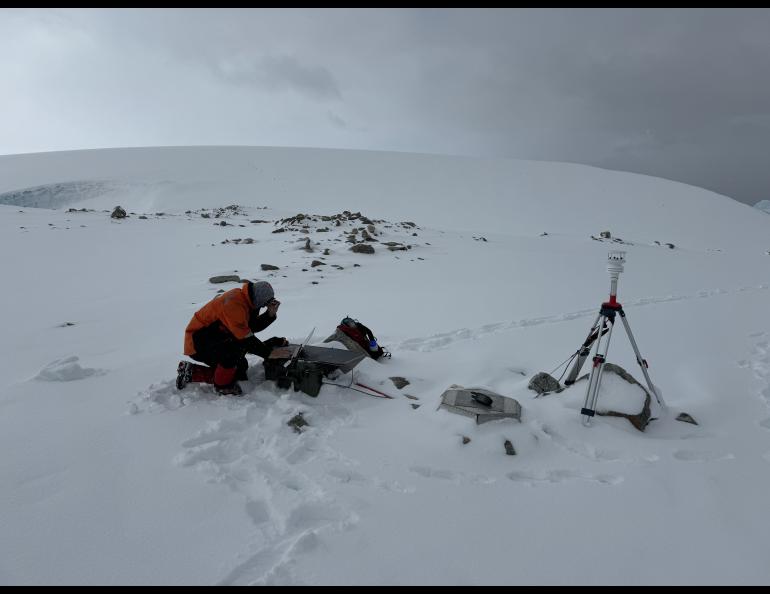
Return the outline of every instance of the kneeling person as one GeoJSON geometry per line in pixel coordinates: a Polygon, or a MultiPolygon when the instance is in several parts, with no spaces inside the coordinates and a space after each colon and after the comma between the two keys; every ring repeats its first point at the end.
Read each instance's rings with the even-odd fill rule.
{"type": "Polygon", "coordinates": [[[237,380],[247,380],[246,372],[248,364],[245,354],[250,353],[266,359],[275,348],[289,345],[284,337],[273,337],[263,343],[253,334],[262,331],[275,321],[280,302],[275,299],[272,286],[266,281],[246,282],[241,288],[233,289],[217,296],[194,314],[185,331],[184,354],[206,366],[185,361],[179,362],[176,386],[181,390],[190,382],[212,383],[219,394],[232,395],[242,395],[242,390],[237,380]],[[259,311],[262,307],[267,308],[261,315],[259,311]]]}

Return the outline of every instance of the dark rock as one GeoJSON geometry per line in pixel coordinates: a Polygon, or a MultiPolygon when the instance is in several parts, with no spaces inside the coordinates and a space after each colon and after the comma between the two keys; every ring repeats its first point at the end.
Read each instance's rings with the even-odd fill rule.
{"type": "Polygon", "coordinates": [[[121,207],[117,205],[111,214],[111,218],[118,219],[126,218],[127,214],[125,210],[121,207]]]}
{"type": "Polygon", "coordinates": [[[505,449],[505,453],[508,455],[516,455],[516,452],[510,440],[505,440],[504,445],[505,449]]]}
{"type": "Polygon", "coordinates": [[[304,419],[302,411],[290,419],[286,424],[293,428],[296,433],[302,433],[303,427],[310,426],[308,422],[304,419]]]}
{"type": "Polygon", "coordinates": [[[374,247],[370,245],[364,244],[358,244],[354,245],[349,249],[356,253],[372,254],[375,253],[374,247]]]}
{"type": "Polygon", "coordinates": [[[238,283],[242,281],[239,276],[235,275],[223,275],[219,276],[215,276],[210,278],[209,283],[216,284],[228,282],[234,282],[238,283]]]}
{"type": "Polygon", "coordinates": [[[210,218],[210,214],[208,213],[202,213],[200,214],[201,218],[210,218]]]}
{"type": "Polygon", "coordinates": [[[463,435],[462,438],[462,444],[465,445],[471,442],[471,438],[468,437],[463,435]]]}
{"type": "Polygon", "coordinates": [[[280,267],[269,264],[261,264],[261,270],[264,271],[275,270],[279,270],[279,268],[280,267]]]}
{"type": "Polygon", "coordinates": [[[543,372],[540,372],[531,379],[529,383],[528,388],[538,393],[539,395],[546,394],[553,392],[561,392],[563,389],[557,380],[547,373],[543,372]]]}
{"type": "Polygon", "coordinates": [[[676,417],[677,422],[678,421],[685,422],[690,424],[699,425],[694,419],[694,418],[687,413],[683,412],[676,417]]]}
{"type": "Polygon", "coordinates": [[[415,396],[408,394],[404,394],[405,397],[409,399],[415,400],[419,400],[419,398],[415,396]]]}
{"type": "Polygon", "coordinates": [[[603,231],[599,234],[601,238],[609,239],[611,238],[611,234],[610,231],[603,231]]]}
{"type": "Polygon", "coordinates": [[[418,404],[411,403],[411,407],[414,409],[417,409],[422,405],[418,404]]]}
{"type": "Polygon", "coordinates": [[[330,251],[329,248],[325,248],[327,249],[324,249],[323,254],[324,255],[330,255],[330,251]]]}
{"type": "Polygon", "coordinates": [[[393,383],[396,388],[400,390],[401,389],[406,386],[410,384],[410,382],[404,378],[399,376],[395,376],[389,378],[393,383]]]}
{"type": "Polygon", "coordinates": [[[225,226],[229,225],[228,224],[225,220],[221,220],[223,221],[220,221],[219,225],[224,227],[225,226]]]}
{"type": "Polygon", "coordinates": [[[307,238],[305,244],[302,249],[308,252],[309,253],[313,253],[314,251],[311,245],[311,243],[310,238],[307,238]]]}
{"type": "Polygon", "coordinates": [[[311,267],[315,267],[323,265],[326,263],[319,260],[313,260],[311,264],[311,267]]]}
{"type": "Polygon", "coordinates": [[[144,215],[142,215],[138,217],[139,219],[146,220],[148,219],[148,217],[144,215]]]}

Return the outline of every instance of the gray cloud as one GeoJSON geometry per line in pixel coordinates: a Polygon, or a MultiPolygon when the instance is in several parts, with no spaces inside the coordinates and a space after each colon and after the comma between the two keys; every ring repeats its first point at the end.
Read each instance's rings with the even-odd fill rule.
{"type": "Polygon", "coordinates": [[[0,96],[0,153],[161,144],[240,144],[374,149],[570,161],[661,176],[706,187],[749,203],[769,198],[770,170],[764,163],[770,136],[770,9],[498,9],[0,9],[0,64],[8,91],[0,96]]]}
{"type": "Polygon", "coordinates": [[[215,72],[225,80],[239,84],[253,85],[258,88],[278,91],[293,90],[321,100],[334,99],[342,99],[336,80],[326,68],[302,64],[294,56],[263,56],[256,59],[237,57],[220,60],[215,67],[215,72]]]}

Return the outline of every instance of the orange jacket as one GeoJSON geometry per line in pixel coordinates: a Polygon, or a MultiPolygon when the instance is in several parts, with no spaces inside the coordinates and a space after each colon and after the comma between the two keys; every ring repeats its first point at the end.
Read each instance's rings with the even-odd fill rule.
{"type": "Polygon", "coordinates": [[[246,283],[240,288],[233,289],[217,296],[196,312],[186,327],[184,342],[184,354],[188,356],[195,354],[195,348],[193,340],[193,333],[218,321],[238,340],[242,340],[253,334],[249,326],[249,321],[253,306],[246,283]]]}

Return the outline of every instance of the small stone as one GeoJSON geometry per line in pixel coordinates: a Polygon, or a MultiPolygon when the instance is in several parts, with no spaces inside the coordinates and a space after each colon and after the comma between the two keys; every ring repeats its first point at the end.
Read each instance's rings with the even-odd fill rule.
{"type": "Polygon", "coordinates": [[[349,249],[355,253],[372,254],[376,253],[375,252],[374,247],[370,245],[360,243],[354,245],[349,249]]]}
{"type": "Polygon", "coordinates": [[[504,442],[505,452],[508,455],[516,455],[516,452],[510,440],[507,440],[504,442]]]}
{"type": "Polygon", "coordinates": [[[120,206],[116,206],[111,215],[110,214],[111,218],[119,219],[126,218],[127,214],[125,210],[121,207],[120,206]]]}
{"type": "Polygon", "coordinates": [[[323,265],[325,265],[325,263],[319,260],[313,260],[311,264],[311,267],[315,267],[323,265]]]}
{"type": "Polygon", "coordinates": [[[422,405],[418,404],[411,403],[411,407],[414,409],[417,409],[422,405]]]}
{"type": "Polygon", "coordinates": [[[468,437],[463,435],[462,438],[462,444],[465,445],[471,442],[471,438],[468,437]]]}
{"type": "Polygon", "coordinates": [[[694,419],[693,417],[688,414],[684,412],[681,412],[676,418],[677,421],[685,422],[690,424],[699,425],[694,419]]]}
{"type": "Polygon", "coordinates": [[[303,427],[309,426],[309,423],[304,419],[302,411],[290,419],[286,424],[293,428],[296,433],[301,433],[303,427]]]}
{"type": "Polygon", "coordinates": [[[223,275],[219,276],[210,277],[209,282],[213,284],[216,284],[228,282],[241,282],[240,276],[235,275],[223,275]]]}
{"type": "Polygon", "coordinates": [[[552,392],[561,392],[563,389],[557,380],[547,373],[543,372],[540,372],[531,379],[528,386],[529,389],[533,390],[539,394],[546,394],[552,392]]]}
{"type": "Polygon", "coordinates": [[[395,376],[389,378],[393,383],[396,388],[400,390],[401,389],[406,386],[410,384],[410,382],[404,378],[399,376],[395,376]]]}
{"type": "Polygon", "coordinates": [[[600,237],[603,238],[607,239],[611,238],[611,234],[610,231],[604,231],[600,232],[600,237]]]}
{"type": "Polygon", "coordinates": [[[264,271],[275,270],[279,270],[279,267],[274,265],[268,264],[261,264],[261,270],[264,271]]]}

